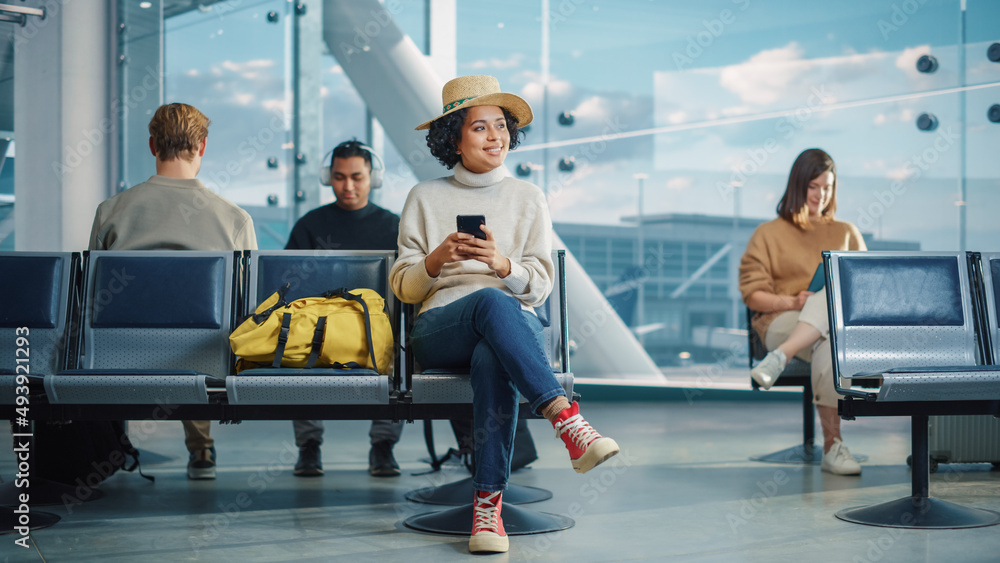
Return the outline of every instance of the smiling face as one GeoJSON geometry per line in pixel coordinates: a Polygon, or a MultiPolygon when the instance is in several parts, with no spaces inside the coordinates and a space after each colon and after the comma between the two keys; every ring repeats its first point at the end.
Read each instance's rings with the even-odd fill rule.
{"type": "Polygon", "coordinates": [[[810,219],[816,219],[820,217],[823,211],[829,204],[832,198],[834,182],[834,174],[828,171],[821,174],[810,181],[807,191],[807,205],[809,209],[809,215],[810,219]]]}
{"type": "Polygon", "coordinates": [[[461,130],[461,138],[457,144],[457,152],[461,158],[463,166],[472,173],[484,173],[495,169],[502,165],[507,155],[510,138],[503,112],[499,106],[474,106],[469,108],[466,118],[461,130]]]}

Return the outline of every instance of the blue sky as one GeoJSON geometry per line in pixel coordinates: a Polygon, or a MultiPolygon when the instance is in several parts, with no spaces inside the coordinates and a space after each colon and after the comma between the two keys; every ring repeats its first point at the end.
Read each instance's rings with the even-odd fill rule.
{"type": "MultiPolygon", "coordinates": [[[[896,181],[898,194],[871,225],[886,238],[918,240],[928,249],[957,246],[957,177],[961,169],[960,144],[941,142],[939,135],[961,130],[960,103],[966,101],[969,246],[995,251],[999,232],[989,211],[998,205],[1000,162],[993,156],[1000,126],[985,121],[986,108],[1000,100],[1000,66],[985,59],[986,47],[999,39],[1000,1],[968,0],[965,84],[991,86],[961,94],[921,95],[959,86],[959,1],[850,0],[833,3],[764,0],[718,0],[703,2],[632,0],[602,1],[552,0],[548,121],[541,115],[541,3],[535,0],[497,4],[466,0],[458,3],[458,73],[494,73],[506,89],[523,95],[536,110],[536,122],[522,148],[511,153],[507,164],[547,162],[551,205],[555,221],[612,224],[636,210],[634,172],[649,173],[644,204],[647,213],[686,212],[729,215],[734,207],[731,196],[721,189],[741,167],[754,170],[742,180],[742,215],[770,218],[795,154],[816,145],[833,154],[840,171],[841,218],[863,223],[866,210],[876,210],[896,181]],[[550,142],[667,127],[684,128],[618,140],[538,150],[548,122],[550,142]],[[913,121],[922,112],[934,113],[941,123],[935,133],[918,132],[913,121]],[[941,66],[934,74],[917,73],[913,64],[922,53],[935,55],[941,66]],[[571,155],[578,165],[572,174],[555,172],[555,162],[571,155]],[[572,111],[577,119],[571,128],[553,124],[559,111],[572,111]],[[931,148],[933,160],[914,175],[915,164],[931,148]],[[799,115],[758,119],[762,114],[799,109],[799,115]],[[747,164],[765,145],[773,149],[754,166],[747,164]]],[[[215,121],[203,176],[238,161],[242,172],[219,190],[241,204],[260,205],[267,192],[283,195],[287,168],[267,169],[263,155],[288,156],[285,133],[271,130],[272,115],[287,107],[287,2],[244,2],[232,13],[193,12],[167,23],[167,93],[200,106],[215,121]],[[252,138],[264,149],[248,160],[236,147],[252,138]],[[269,9],[283,14],[278,25],[263,20],[269,9]]],[[[329,145],[350,136],[365,137],[363,105],[332,56],[324,57],[324,132],[329,145]]],[[[423,2],[403,2],[398,21],[422,43],[423,2]]],[[[413,179],[404,173],[382,191],[380,203],[398,212],[413,179]]],[[[386,156],[390,170],[400,170],[401,161],[391,148],[386,156]]]]}

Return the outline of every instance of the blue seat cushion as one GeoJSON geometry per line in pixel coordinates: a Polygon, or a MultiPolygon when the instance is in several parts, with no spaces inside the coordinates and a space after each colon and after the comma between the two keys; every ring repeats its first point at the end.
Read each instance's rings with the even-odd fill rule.
{"type": "Polygon", "coordinates": [[[841,258],[839,264],[845,326],[963,326],[964,320],[958,260],[948,257],[874,258],[841,258]]]}
{"type": "Polygon", "coordinates": [[[0,295],[5,296],[5,304],[0,310],[0,327],[28,327],[32,329],[54,328],[57,326],[63,280],[63,257],[55,256],[8,256],[0,257],[0,295]]]}
{"type": "Polygon", "coordinates": [[[93,311],[91,325],[95,328],[190,328],[217,329],[223,327],[225,287],[232,281],[227,279],[224,258],[202,256],[122,257],[104,255],[99,257],[91,267],[95,268],[91,290],[93,311]]]}

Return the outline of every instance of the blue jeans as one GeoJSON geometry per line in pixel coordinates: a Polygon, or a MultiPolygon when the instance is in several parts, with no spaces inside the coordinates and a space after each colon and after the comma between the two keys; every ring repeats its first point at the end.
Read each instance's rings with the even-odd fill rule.
{"type": "Polygon", "coordinates": [[[475,489],[486,491],[500,491],[505,488],[509,475],[516,423],[519,392],[524,395],[533,412],[550,400],[565,393],[554,376],[545,354],[543,326],[535,315],[522,309],[516,299],[495,288],[487,288],[475,292],[448,305],[423,312],[416,321],[410,334],[410,345],[416,361],[425,369],[468,369],[473,391],[473,419],[476,469],[474,479],[475,489]]]}

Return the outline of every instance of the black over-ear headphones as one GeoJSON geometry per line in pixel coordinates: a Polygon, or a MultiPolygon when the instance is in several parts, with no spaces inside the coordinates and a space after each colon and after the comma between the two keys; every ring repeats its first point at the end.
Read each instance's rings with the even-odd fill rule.
{"type": "MultiPolygon", "coordinates": [[[[371,156],[371,189],[381,188],[383,181],[384,164],[381,158],[371,147],[359,142],[355,142],[356,146],[368,152],[371,156]]],[[[319,174],[320,183],[328,186],[332,185],[331,171],[333,164],[333,154],[336,149],[336,147],[324,156],[319,174]]]]}

